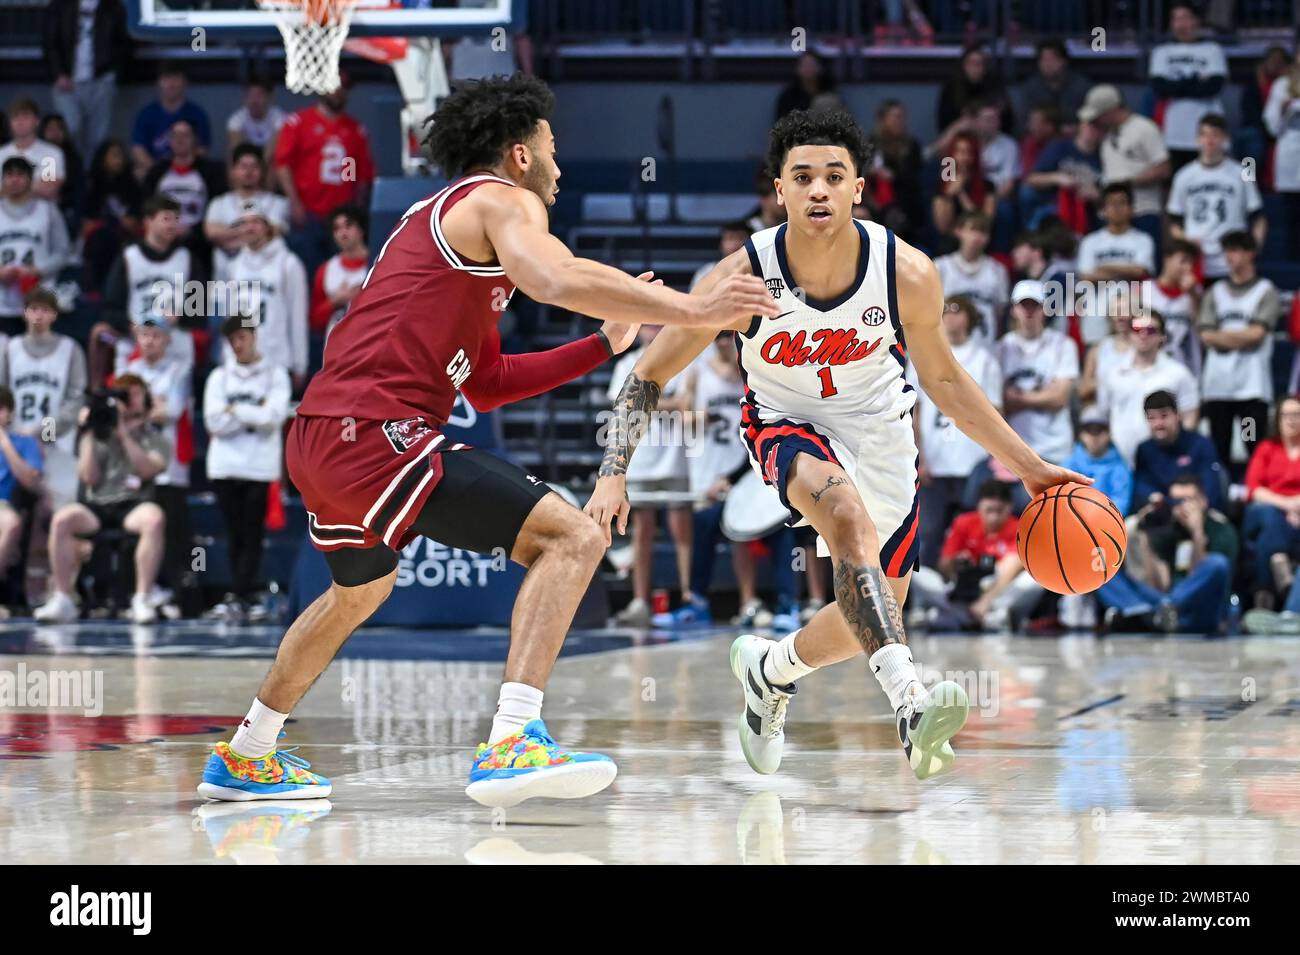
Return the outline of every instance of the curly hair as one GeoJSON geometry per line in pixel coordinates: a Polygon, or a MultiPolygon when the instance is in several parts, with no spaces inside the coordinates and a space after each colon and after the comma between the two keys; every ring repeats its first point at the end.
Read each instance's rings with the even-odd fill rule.
{"type": "Polygon", "coordinates": [[[864,175],[871,164],[872,148],[865,134],[851,115],[841,109],[812,111],[794,110],[777,121],[771,131],[767,161],[767,173],[774,178],[779,178],[784,161],[792,148],[802,145],[830,145],[846,148],[853,162],[855,174],[864,175]]]}
{"type": "Polygon", "coordinates": [[[458,175],[468,170],[494,166],[509,146],[527,140],[535,131],[540,121],[549,118],[555,106],[554,95],[541,80],[519,73],[512,76],[496,76],[460,84],[425,122],[428,129],[424,142],[434,162],[449,176],[458,175]]]}

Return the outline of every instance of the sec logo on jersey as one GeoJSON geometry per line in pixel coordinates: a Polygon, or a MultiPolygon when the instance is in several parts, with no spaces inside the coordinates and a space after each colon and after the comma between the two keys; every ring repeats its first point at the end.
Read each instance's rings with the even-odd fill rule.
{"type": "Polygon", "coordinates": [[[865,324],[870,327],[874,327],[884,323],[886,316],[884,309],[878,306],[871,306],[863,312],[862,319],[865,324]]]}

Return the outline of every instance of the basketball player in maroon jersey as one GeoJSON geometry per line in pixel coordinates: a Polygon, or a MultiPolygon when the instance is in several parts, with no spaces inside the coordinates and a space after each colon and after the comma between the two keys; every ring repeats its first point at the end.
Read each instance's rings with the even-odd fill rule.
{"type": "Polygon", "coordinates": [[[287,716],[354,630],[386,599],[394,584],[399,550],[417,535],[478,553],[501,552],[528,568],[514,605],[505,677],[491,734],[475,755],[467,793],[481,804],[506,807],[536,796],[571,798],[594,794],[612,782],[617,769],[605,755],[564,751],[552,740],[540,718],[544,687],[574,614],[605,548],[604,535],[592,520],[526,472],[488,453],[449,440],[441,433],[459,390],[480,412],[538,394],[585,374],[633,343],[640,323],[718,327],[778,311],[761,278],[736,275],[703,296],[684,294],[574,255],[547,231],[559,174],[549,122],[554,97],[541,81],[520,75],[467,84],[445,99],[431,118],[426,143],[436,164],[459,179],[410,208],[386,240],[350,309],[329,337],[322,369],[309,385],[287,438],[286,464],[307,508],[309,535],[329,565],[333,583],[289,628],[250,711],[230,742],[217,744],[198,789],[205,797],[234,800],[328,796],[330,782],[275,746],[287,716]],[[547,352],[502,356],[497,321],[517,286],[533,299],[604,319],[597,333],[547,352]]]}

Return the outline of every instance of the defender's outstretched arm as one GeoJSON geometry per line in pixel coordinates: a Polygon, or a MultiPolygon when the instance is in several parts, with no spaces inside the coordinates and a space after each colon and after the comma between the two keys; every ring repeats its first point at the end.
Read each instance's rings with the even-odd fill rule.
{"type": "Polygon", "coordinates": [[[964,433],[1014,472],[1021,479],[1032,496],[1052,486],[1072,481],[1091,485],[1092,480],[1078,473],[1050,464],[1025,443],[990,402],[984,392],[957,361],[942,330],[943,293],[937,270],[929,257],[902,241],[896,240],[896,267],[899,316],[906,340],[908,357],[915,364],[921,386],[944,414],[964,433]]]}

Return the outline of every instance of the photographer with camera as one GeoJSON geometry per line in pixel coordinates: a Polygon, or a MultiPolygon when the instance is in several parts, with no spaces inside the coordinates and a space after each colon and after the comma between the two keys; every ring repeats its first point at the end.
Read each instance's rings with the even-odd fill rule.
{"type": "Polygon", "coordinates": [[[1238,533],[1225,516],[1210,507],[1197,475],[1188,471],[1172,479],[1167,496],[1156,494],[1135,515],[1136,528],[1130,532],[1128,554],[1123,569],[1096,593],[1107,609],[1105,617],[1108,628],[1122,624],[1123,629],[1157,629],[1166,632],[1218,632],[1225,619],[1229,592],[1239,549],[1238,533]]]}
{"type": "Polygon", "coordinates": [[[139,537],[135,550],[135,588],[129,617],[134,624],[152,623],[157,614],[148,596],[156,580],[163,555],[165,522],[162,510],[153,500],[153,479],[164,471],[170,458],[170,444],[163,430],[150,421],[151,402],[148,387],[137,375],[119,375],[112,390],[91,395],[79,418],[78,471],[81,483],[80,502],[65,505],[54,512],[48,541],[52,567],[52,590],[45,604],[33,613],[38,622],[72,622],[80,615],[72,595],[80,563],[90,555],[85,543],[103,530],[124,530],[139,537]]]}

